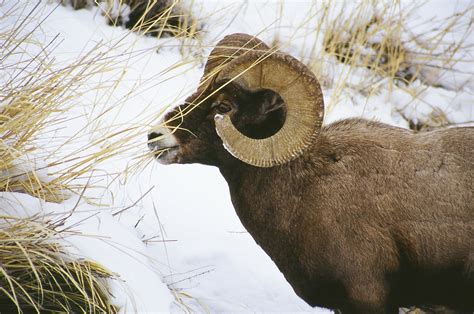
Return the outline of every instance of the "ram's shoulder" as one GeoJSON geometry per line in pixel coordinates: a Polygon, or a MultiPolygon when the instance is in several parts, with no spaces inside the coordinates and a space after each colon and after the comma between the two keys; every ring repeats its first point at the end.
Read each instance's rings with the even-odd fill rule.
{"type": "Polygon", "coordinates": [[[403,150],[414,144],[414,133],[410,130],[374,121],[353,118],[342,120],[332,123],[323,127],[321,131],[322,138],[331,146],[341,149],[345,149],[354,152],[360,153],[371,147],[377,147],[385,149],[397,150],[403,150]]]}
{"type": "Polygon", "coordinates": [[[331,157],[324,160],[335,160],[335,164],[331,166],[344,172],[349,169],[353,172],[381,173],[397,171],[398,175],[402,176],[402,172],[422,174],[424,170],[429,169],[435,172],[439,169],[449,169],[452,173],[464,172],[472,174],[474,159],[474,127],[443,128],[427,132],[414,133],[413,131],[377,122],[360,119],[349,119],[336,122],[323,127],[321,135],[321,145],[316,144],[313,148],[313,157],[322,155],[331,157]]]}
{"type": "Polygon", "coordinates": [[[326,134],[340,134],[340,133],[356,135],[358,134],[365,135],[378,135],[382,136],[385,135],[389,136],[394,135],[398,136],[403,135],[410,135],[414,133],[411,130],[402,128],[379,122],[358,118],[351,118],[337,121],[327,125],[323,126],[322,132],[326,134]]]}

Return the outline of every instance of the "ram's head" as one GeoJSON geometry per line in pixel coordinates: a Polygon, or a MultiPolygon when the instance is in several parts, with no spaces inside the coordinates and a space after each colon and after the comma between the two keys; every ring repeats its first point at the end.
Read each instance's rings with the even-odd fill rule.
{"type": "Polygon", "coordinates": [[[322,93],[318,82],[309,69],[297,60],[288,55],[271,49],[255,37],[243,34],[233,34],[222,39],[210,54],[199,89],[181,105],[165,115],[160,123],[148,135],[150,149],[156,152],[157,159],[163,163],[199,163],[215,165],[230,158],[236,158],[248,164],[259,167],[269,167],[285,163],[299,156],[311,143],[321,127],[324,107],[322,93]]]}

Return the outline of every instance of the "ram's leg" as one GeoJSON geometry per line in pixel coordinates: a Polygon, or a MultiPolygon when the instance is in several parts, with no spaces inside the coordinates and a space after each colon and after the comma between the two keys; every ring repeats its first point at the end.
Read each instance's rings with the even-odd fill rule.
{"type": "Polygon", "coordinates": [[[394,314],[398,313],[398,307],[394,305],[390,305],[387,300],[387,291],[383,282],[372,281],[374,282],[358,283],[347,288],[348,298],[347,308],[342,311],[344,314],[348,313],[352,314],[361,314],[365,313],[370,314],[377,314],[381,313],[394,314]]]}

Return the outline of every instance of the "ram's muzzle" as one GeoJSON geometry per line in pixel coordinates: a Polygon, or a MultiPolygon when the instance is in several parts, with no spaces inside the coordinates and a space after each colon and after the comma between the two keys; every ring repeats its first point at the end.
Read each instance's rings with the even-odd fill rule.
{"type": "Polygon", "coordinates": [[[148,137],[148,146],[151,151],[154,152],[156,158],[160,163],[165,164],[169,164],[175,162],[179,151],[179,143],[175,136],[169,128],[165,126],[161,126],[165,124],[160,120],[160,126],[149,132],[148,137]]]}

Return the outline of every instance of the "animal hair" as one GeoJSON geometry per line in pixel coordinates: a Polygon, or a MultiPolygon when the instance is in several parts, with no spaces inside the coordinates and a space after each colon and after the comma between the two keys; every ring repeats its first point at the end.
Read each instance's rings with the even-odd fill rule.
{"type": "MultiPolygon", "coordinates": [[[[165,163],[202,163],[218,167],[228,184],[233,205],[242,223],[255,240],[271,258],[298,295],[310,305],[340,310],[344,313],[397,313],[400,307],[441,305],[462,312],[474,312],[474,127],[445,128],[421,133],[363,119],[346,119],[322,127],[306,150],[296,158],[283,164],[271,167],[256,167],[237,159],[224,148],[215,128],[214,116],[218,113],[210,105],[218,97],[237,99],[229,94],[229,89],[223,88],[196,109],[185,116],[174,136],[179,148],[165,163]]],[[[233,121],[243,131],[251,121],[238,125],[239,121],[233,121]]],[[[212,85],[203,97],[216,90],[212,85]]],[[[164,120],[174,116],[171,111],[164,120]]],[[[186,105],[182,105],[176,112],[183,110],[186,105]]],[[[252,93],[242,88],[242,93],[252,93]]]]}

